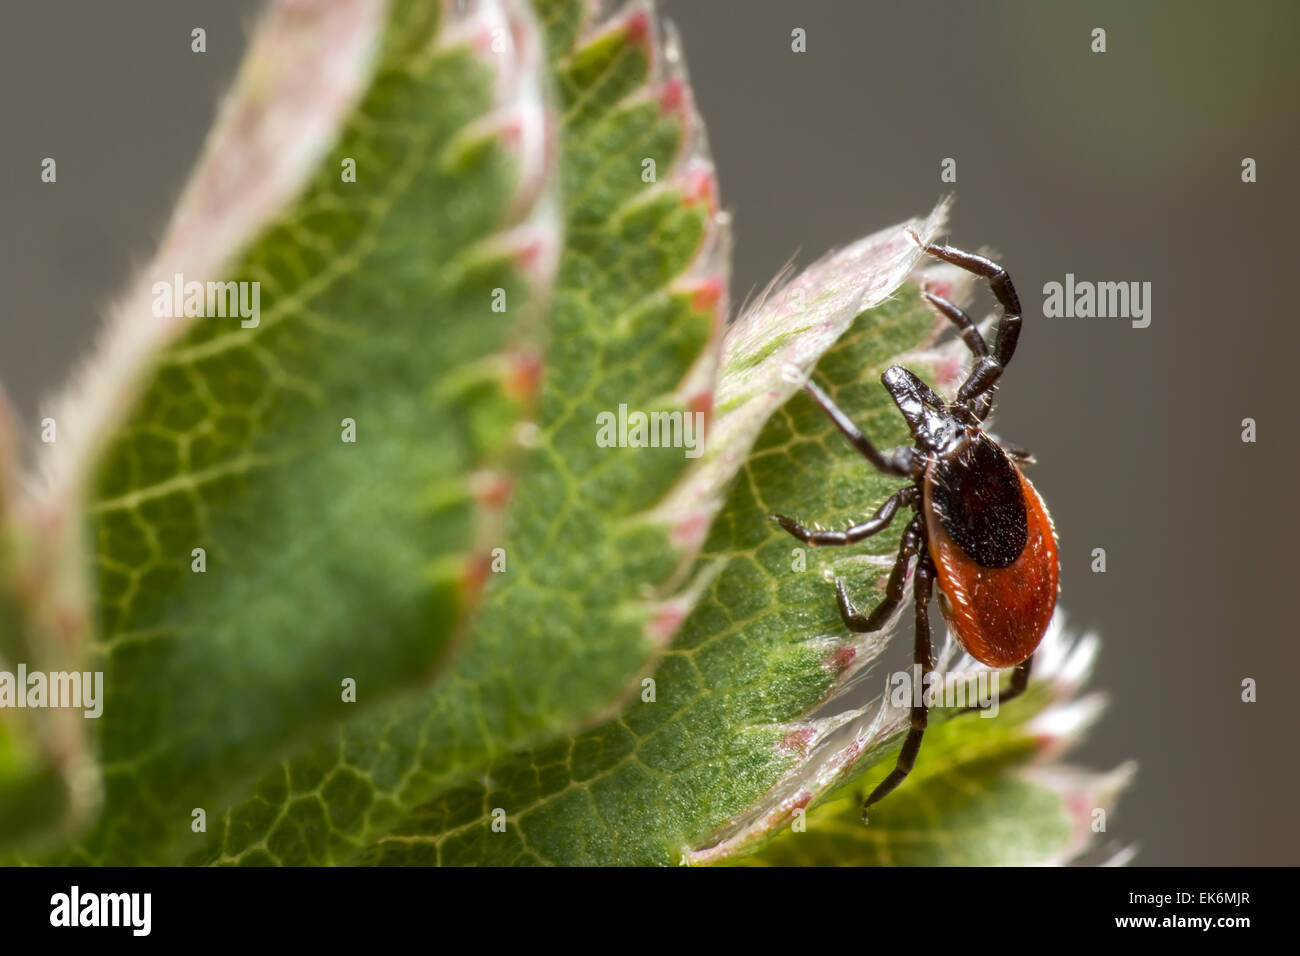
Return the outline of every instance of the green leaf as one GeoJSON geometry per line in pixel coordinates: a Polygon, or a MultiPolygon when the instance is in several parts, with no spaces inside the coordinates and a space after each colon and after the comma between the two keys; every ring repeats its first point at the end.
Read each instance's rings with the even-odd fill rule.
{"type": "Polygon", "coordinates": [[[121,340],[152,333],[151,348],[108,344],[109,379],[129,410],[94,459],[90,512],[101,623],[91,658],[106,674],[106,712],[96,724],[105,785],[105,812],[71,859],[114,863],[167,861],[191,840],[194,809],[214,815],[285,752],[404,690],[428,685],[469,623],[502,522],[497,490],[506,485],[533,390],[526,371],[560,230],[542,189],[549,178],[540,34],[526,12],[486,3],[468,20],[435,3],[394,2],[381,21],[373,4],[350,2],[303,11],[286,2],[270,10],[158,258],[118,312],[121,340]],[[178,320],[150,314],[148,294],[162,295],[176,272],[188,282],[215,278],[259,283],[260,313],[178,320]],[[298,173],[270,215],[256,205],[269,186],[298,173]]]}
{"type": "Polygon", "coordinates": [[[716,205],[716,187],[675,42],[656,43],[649,14],[638,8],[604,23],[586,23],[588,4],[557,0],[538,3],[563,113],[561,140],[566,239],[552,301],[536,446],[510,507],[503,542],[505,571],[492,576],[486,602],[446,680],[435,692],[340,730],[337,739],[290,762],[261,781],[257,793],[214,828],[211,842],[193,861],[310,863],[348,860],[434,794],[512,750],[608,715],[666,644],[695,594],[682,580],[707,524],[689,493],[702,463],[690,447],[605,447],[597,438],[602,415],[644,412],[704,417],[709,409],[725,300],[728,253],[726,224],[716,205]]]}
{"type": "MultiPolygon", "coordinates": [[[[767,519],[773,509],[842,523],[876,507],[899,483],[873,472],[802,392],[790,398],[825,349],[817,374],[847,411],[885,445],[906,440],[906,428],[877,379],[882,369],[934,340],[940,325],[913,283],[902,284],[921,254],[908,229],[930,238],[941,223],[942,207],[927,222],[915,221],[884,231],[821,261],[762,301],[730,330],[725,343],[714,456],[739,458],[744,464],[704,548],[697,571],[709,585],[654,675],[654,699],[638,697],[610,723],[498,761],[481,777],[433,800],[365,855],[369,863],[441,863],[674,864],[715,831],[759,805],[765,796],[806,761],[804,746],[815,731],[808,715],[883,646],[883,637],[855,640],[843,633],[822,568],[833,567],[851,581],[868,608],[878,599],[885,558],[896,546],[902,524],[860,549],[828,549],[806,555],[807,570],[792,571],[794,542],[767,519]],[[492,811],[500,807],[509,822],[504,834],[491,830],[492,811]],[[746,440],[762,429],[746,458],[746,440]]],[[[945,386],[960,366],[936,351],[909,363],[945,386]]],[[[931,282],[957,298],[969,283],[946,269],[931,282]]]]}
{"type": "Polygon", "coordinates": [[[26,674],[74,671],[76,639],[86,628],[86,599],[81,576],[55,565],[60,534],[56,523],[47,522],[42,514],[24,506],[21,499],[16,426],[7,398],[0,388],[0,847],[36,852],[75,832],[96,807],[98,796],[96,767],[88,749],[84,709],[24,706],[30,698],[26,674]]]}
{"type": "MultiPolygon", "coordinates": [[[[98,623],[89,659],[109,677],[105,716],[91,727],[103,760],[104,810],[93,830],[59,860],[120,863],[374,863],[1059,862],[1075,857],[1090,836],[1085,810],[1108,805],[1125,774],[1094,778],[1051,763],[1097,712],[1096,698],[1073,699],[1096,643],[1046,640],[1031,693],[994,721],[936,715],[923,761],[906,788],[854,825],[859,789],[887,772],[906,726],[906,705],[868,693],[891,634],[846,635],[828,578],[844,578],[862,609],[877,606],[904,521],[855,548],[808,550],[769,522],[771,511],[838,526],[870,514],[900,483],[871,470],[800,389],[811,374],[880,445],[909,441],[879,373],[900,362],[950,392],[969,358],[919,294],[923,285],[956,302],[970,296],[972,277],[948,266],[917,269],[947,210],[879,232],[772,286],[723,336],[730,234],[675,35],[658,38],[650,6],[635,3],[600,21],[578,0],[485,0],[473,5],[341,0],[314,9],[283,1],[269,15],[156,259],[125,297],[99,359],[64,409],[41,490],[15,520],[0,506],[0,649],[61,665],[93,639],[80,571],[88,532],[95,557],[98,623]],[[260,322],[149,316],[154,285],[175,275],[261,282],[260,322]],[[647,448],[635,440],[638,414],[661,417],[676,434],[647,448]],[[207,813],[206,839],[190,829],[197,808],[207,813]]],[[[27,727],[0,721],[0,839],[65,832],[95,807],[97,779],[84,746],[52,736],[42,717],[27,727]]],[[[987,674],[947,645],[939,665],[955,681],[987,674]]]]}
{"type": "Polygon", "coordinates": [[[911,775],[895,794],[870,809],[868,826],[862,823],[862,801],[893,766],[892,752],[853,784],[807,814],[797,828],[794,819],[784,819],[781,833],[756,852],[734,861],[746,865],[1035,865],[1068,863],[1087,848],[1091,835],[1132,775],[1132,766],[1123,766],[1109,774],[1094,774],[1048,763],[1076,738],[1100,707],[1096,697],[1070,703],[1068,696],[1095,653],[1096,641],[1087,637],[1072,645],[1054,625],[1037,656],[1037,678],[1022,697],[1003,706],[995,719],[967,715],[932,725],[911,775]]]}

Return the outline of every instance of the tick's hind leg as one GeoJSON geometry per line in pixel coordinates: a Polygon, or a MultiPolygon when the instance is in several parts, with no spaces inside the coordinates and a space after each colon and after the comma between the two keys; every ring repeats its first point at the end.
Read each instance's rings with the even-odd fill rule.
{"type": "Polygon", "coordinates": [[[1027,688],[1031,672],[1033,660],[1033,654],[1018,665],[1014,670],[1010,686],[1006,692],[999,695],[999,704],[1005,704],[1022,694],[1027,688]]]}
{"type": "MultiPolygon", "coordinates": [[[[1033,654],[1030,657],[1016,666],[1012,676],[1010,686],[1005,693],[999,693],[997,700],[1000,707],[1022,694],[1027,688],[1031,672],[1033,660],[1033,654]]],[[[958,713],[960,714],[983,709],[978,705],[971,705],[961,709],[958,713]]]]}
{"type": "Polygon", "coordinates": [[[769,516],[789,533],[812,546],[845,545],[856,543],[877,533],[889,525],[900,507],[914,502],[920,494],[916,486],[907,486],[886,500],[871,519],[842,531],[816,530],[805,527],[784,515],[774,514],[769,516]]]}
{"type": "Polygon", "coordinates": [[[1022,312],[1019,299],[1007,271],[997,263],[982,256],[962,251],[946,245],[929,244],[924,247],[925,253],[985,278],[1003,311],[998,322],[991,354],[979,358],[957,394],[958,402],[966,402],[986,392],[997,380],[1014,355],[1021,328],[1022,312]]]}
{"type": "Polygon", "coordinates": [[[912,705],[910,716],[910,728],[893,770],[867,797],[863,805],[863,821],[869,807],[887,795],[905,779],[912,769],[928,724],[928,712],[925,690],[925,682],[933,667],[928,611],[934,570],[927,552],[922,550],[917,564],[915,586],[915,633],[914,662],[921,668],[922,690],[919,703],[912,705]]]}
{"type": "Polygon", "coordinates": [[[920,515],[914,517],[905,530],[898,550],[898,554],[887,584],[885,597],[869,615],[860,614],[854,606],[841,579],[835,581],[838,606],[842,619],[847,627],[855,633],[870,633],[880,630],[893,614],[902,600],[908,567],[912,557],[916,555],[923,544],[920,515]]]}
{"type": "Polygon", "coordinates": [[[1036,464],[1037,462],[1032,452],[1022,447],[999,442],[1000,445],[1007,456],[1017,463],[1030,464],[1036,464]]]}

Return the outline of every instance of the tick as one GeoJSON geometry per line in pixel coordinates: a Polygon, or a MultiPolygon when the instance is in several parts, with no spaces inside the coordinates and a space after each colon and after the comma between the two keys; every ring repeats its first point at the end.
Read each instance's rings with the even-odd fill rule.
{"type": "MultiPolygon", "coordinates": [[[[909,567],[914,559],[915,660],[925,678],[934,668],[928,610],[931,595],[937,589],[940,608],[956,640],[976,660],[992,668],[1015,667],[1009,690],[999,698],[1004,702],[1023,692],[1028,683],[1033,657],[1055,609],[1059,576],[1058,549],[1052,522],[1041,499],[1019,466],[1033,461],[1029,453],[1000,444],[982,428],[992,409],[995,385],[1013,356],[1021,330],[1021,305],[1007,271],[991,260],[944,245],[927,244],[925,253],[985,278],[1001,309],[991,350],[973,320],[956,305],[925,290],[922,297],[956,326],[974,357],[974,365],[950,404],[908,369],[893,365],[880,378],[907,423],[914,444],[887,451],[879,451],[822,389],[810,380],[804,387],[858,452],[881,472],[911,479],[911,483],[889,497],[869,520],[841,531],[812,530],[783,515],[770,516],[790,534],[812,546],[851,545],[886,529],[900,509],[910,507],[914,513],[903,534],[882,602],[867,615],[856,610],[841,579],[835,582],[838,610],[849,631],[866,634],[885,627],[902,601],[909,567]]],[[[911,771],[927,726],[928,713],[923,694],[921,703],[910,710],[910,729],[892,772],[866,798],[862,812],[894,790],[911,771]]]]}

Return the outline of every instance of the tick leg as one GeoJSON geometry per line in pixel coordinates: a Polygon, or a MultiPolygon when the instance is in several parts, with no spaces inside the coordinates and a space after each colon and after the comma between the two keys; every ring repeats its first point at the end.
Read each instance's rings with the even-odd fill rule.
{"type": "MultiPolygon", "coordinates": [[[[947,318],[960,329],[963,340],[977,360],[987,358],[989,354],[988,347],[975,322],[965,311],[950,301],[923,289],[922,296],[934,309],[947,318]]],[[[993,401],[991,392],[984,392],[971,408],[976,419],[982,422],[991,410],[993,401]]]]}
{"type": "Polygon", "coordinates": [[[999,696],[999,704],[1004,704],[1023,693],[1028,686],[1033,660],[1033,654],[1024,661],[1017,665],[1014,671],[1009,689],[999,696]]]}
{"type": "MultiPolygon", "coordinates": [[[[1033,661],[1033,654],[1030,657],[1016,666],[1012,676],[1011,684],[1007,691],[999,694],[998,700],[999,706],[1012,700],[1024,692],[1028,685],[1033,661]]],[[[961,709],[957,714],[963,714],[968,712],[983,709],[976,705],[971,705],[961,709]]]]}
{"type": "Polygon", "coordinates": [[[919,515],[912,519],[902,537],[897,557],[886,587],[886,596],[869,615],[860,614],[852,603],[842,580],[836,579],[837,602],[842,619],[849,630],[858,633],[868,633],[880,630],[893,614],[902,599],[908,566],[911,558],[918,553],[922,543],[921,519],[919,515]]]}
{"type": "Polygon", "coordinates": [[[989,356],[989,349],[976,324],[967,313],[955,304],[924,289],[921,295],[928,303],[960,329],[962,339],[977,359],[989,356]]]}
{"type": "Polygon", "coordinates": [[[851,420],[820,387],[810,380],[805,387],[810,396],[815,400],[854,447],[876,468],[883,473],[905,477],[912,477],[914,469],[913,449],[905,447],[883,454],[865,437],[851,420]]]}
{"type": "Polygon", "coordinates": [[[852,544],[874,535],[888,526],[901,506],[913,503],[920,493],[916,486],[908,486],[897,492],[885,501],[870,520],[841,531],[814,530],[804,527],[787,516],[773,514],[770,518],[781,525],[788,533],[813,546],[838,545],[852,544]]]}
{"type": "Polygon", "coordinates": [[[997,326],[992,354],[978,358],[968,377],[959,390],[957,397],[958,402],[966,402],[985,392],[995,383],[1014,354],[1021,327],[1021,305],[1009,275],[1003,267],[985,257],[965,252],[946,245],[930,244],[924,247],[926,253],[985,278],[1003,311],[997,326]]]}
{"type": "Polygon", "coordinates": [[[1015,670],[1011,676],[1011,684],[1004,695],[998,695],[997,702],[1001,705],[1022,695],[1024,689],[1030,685],[1030,672],[1034,667],[1034,654],[1030,654],[1015,666],[1015,670]]]}
{"type": "MultiPolygon", "coordinates": [[[[911,707],[910,728],[894,768],[866,799],[863,805],[863,819],[865,823],[867,809],[894,790],[911,772],[928,723],[928,713],[923,684],[920,704],[911,707]]],[[[933,668],[928,611],[928,606],[931,594],[933,569],[928,554],[923,550],[917,564],[915,586],[915,638],[914,661],[921,669],[923,683],[933,668]]]]}
{"type": "Polygon", "coordinates": [[[1003,451],[1014,461],[1020,463],[1035,464],[1036,460],[1032,452],[1019,446],[1001,444],[1003,451]]]}

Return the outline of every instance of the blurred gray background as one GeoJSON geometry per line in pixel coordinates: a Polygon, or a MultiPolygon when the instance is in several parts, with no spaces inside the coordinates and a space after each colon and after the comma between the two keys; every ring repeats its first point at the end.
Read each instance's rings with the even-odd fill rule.
{"type": "MultiPolygon", "coordinates": [[[[1137,864],[1294,864],[1300,861],[1296,741],[1300,651],[1291,601],[1298,545],[1294,370],[1300,352],[1292,237],[1299,207],[1297,96],[1300,5],[1288,2],[1095,4],[664,0],[662,9],[678,25],[737,234],[733,301],[765,283],[795,252],[801,265],[864,234],[928,210],[942,193],[957,192],[950,239],[964,248],[994,248],[1014,277],[1025,305],[1025,334],[999,395],[999,433],[1039,455],[1032,477],[1052,509],[1063,549],[1063,604],[1076,625],[1098,631],[1105,642],[1094,683],[1112,704],[1074,761],[1102,770],[1134,757],[1139,775],[1110,818],[1109,845],[1138,844],[1137,864]],[[1069,273],[1082,280],[1152,282],[1152,325],[1136,330],[1125,319],[1043,318],[1043,285],[1069,273]],[[1091,550],[1106,548],[1108,573],[1090,574],[1091,550]],[[1258,183],[1241,183],[1242,158],[1258,160],[1258,183]],[[956,186],[939,181],[943,158],[957,159],[956,186]],[[1258,443],[1241,443],[1242,418],[1257,419],[1258,443]],[[1241,703],[1241,681],[1258,681],[1258,703],[1241,703]],[[1107,53],[1090,52],[1092,29],[1107,30],[1107,53]],[[791,52],[793,28],[807,31],[807,53],[791,52]]],[[[0,377],[30,429],[40,404],[88,349],[107,303],[151,252],[239,59],[260,3],[255,0],[7,1],[0,8],[0,99],[2,103],[0,377]],[[38,181],[42,157],[58,159],[57,185],[38,181]],[[190,53],[191,27],[207,28],[208,53],[190,53]]]]}

